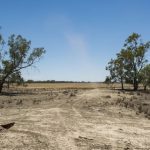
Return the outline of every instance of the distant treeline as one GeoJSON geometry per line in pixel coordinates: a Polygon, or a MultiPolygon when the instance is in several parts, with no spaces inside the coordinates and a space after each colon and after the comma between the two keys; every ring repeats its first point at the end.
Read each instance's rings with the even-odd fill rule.
{"type": "MultiPolygon", "coordinates": [[[[88,82],[84,81],[63,81],[49,80],[42,81],[40,80],[37,81],[33,80],[28,80],[24,82],[27,83],[93,83],[93,82],[87,81],[88,82]]],[[[99,82],[95,82],[96,83],[101,83],[99,82]]]]}

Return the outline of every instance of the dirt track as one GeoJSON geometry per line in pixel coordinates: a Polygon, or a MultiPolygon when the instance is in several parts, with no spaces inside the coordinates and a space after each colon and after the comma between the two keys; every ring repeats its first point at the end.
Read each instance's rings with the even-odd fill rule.
{"type": "Polygon", "coordinates": [[[109,91],[95,89],[95,90],[80,91],[76,93],[74,92],[56,92],[52,93],[48,92],[44,93],[38,93],[33,95],[13,96],[1,96],[0,99],[1,103],[0,116],[0,123],[2,124],[15,121],[16,125],[9,130],[3,130],[3,132],[0,132],[0,149],[5,150],[11,149],[18,150],[22,149],[25,150],[29,149],[40,150],[87,150],[123,150],[121,149],[128,150],[137,149],[150,150],[150,120],[144,116],[144,112],[137,115],[137,111],[127,108],[123,107],[117,104],[118,97],[122,97],[123,94],[120,94],[109,91]]]}

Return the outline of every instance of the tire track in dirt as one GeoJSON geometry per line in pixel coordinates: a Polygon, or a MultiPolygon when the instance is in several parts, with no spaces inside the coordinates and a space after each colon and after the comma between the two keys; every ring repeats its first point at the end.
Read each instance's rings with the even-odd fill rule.
{"type": "Polygon", "coordinates": [[[135,116],[131,110],[126,110],[121,108],[122,114],[126,113],[126,112],[131,115],[127,116],[124,116],[122,119],[121,116],[115,114],[117,113],[120,114],[116,110],[117,107],[113,107],[113,109],[109,109],[112,107],[107,107],[108,110],[101,112],[103,113],[93,110],[95,111],[90,112],[86,109],[85,111],[82,106],[84,104],[83,101],[86,101],[94,99],[96,97],[103,96],[103,92],[102,95],[99,90],[91,90],[89,93],[89,91],[82,94],[75,98],[71,103],[72,107],[72,111],[74,111],[74,116],[78,116],[77,119],[81,124],[79,124],[80,129],[82,129],[82,135],[83,133],[85,138],[77,138],[81,140],[80,141],[84,142],[84,140],[82,140],[89,137],[94,140],[90,143],[100,148],[104,146],[105,147],[106,145],[107,149],[117,149],[119,150],[128,148],[129,149],[150,149],[150,143],[148,139],[150,138],[150,134],[149,133],[150,131],[146,131],[144,130],[144,126],[148,127],[148,120],[140,118],[137,116],[135,116]],[[141,119],[142,119],[144,124],[141,124],[141,119]],[[92,136],[88,136],[90,135],[90,132],[92,136]],[[92,120],[91,118],[92,115],[92,120]],[[140,137],[142,136],[143,138],[140,137]]]}
{"type": "MultiPolygon", "coordinates": [[[[81,110],[79,110],[73,106],[71,100],[71,104],[64,108],[64,105],[62,105],[63,108],[60,107],[62,106],[59,106],[61,109],[58,109],[62,111],[59,111],[59,113],[60,118],[64,121],[61,122],[65,123],[64,125],[64,127],[65,125],[69,132],[69,138],[70,138],[75,141],[74,142],[78,150],[86,150],[99,149],[103,149],[105,148],[109,150],[111,147],[111,146],[105,139],[106,144],[101,143],[101,144],[97,141],[99,141],[99,136],[98,136],[93,128],[95,125],[87,120],[85,117],[83,117],[80,111],[81,110]]],[[[100,137],[101,139],[101,136],[100,137]]]]}
{"type": "Polygon", "coordinates": [[[60,125],[63,126],[64,129],[59,133],[58,134],[57,136],[56,134],[56,140],[58,144],[59,149],[66,150],[78,150],[78,149],[75,144],[72,137],[73,135],[73,133],[71,129],[70,130],[70,125],[68,124],[67,123],[65,120],[64,116],[61,114],[64,113],[64,110],[60,108],[57,108],[55,109],[56,113],[56,117],[59,121],[60,125]]]}
{"type": "MultiPolygon", "coordinates": [[[[17,111],[8,109],[4,110],[3,108],[3,114],[6,114],[7,118],[7,121],[16,119],[16,123],[14,127],[4,134],[0,134],[0,148],[5,149],[23,149],[25,150],[30,149],[41,150],[39,149],[48,150],[46,149],[53,150],[104,150],[141,149],[146,150],[150,149],[150,143],[149,141],[150,137],[149,120],[136,116],[134,112],[128,109],[122,108],[118,106],[110,106],[103,105],[106,101],[110,102],[113,98],[113,94],[107,91],[107,92],[100,90],[88,90],[74,96],[69,95],[65,96],[62,94],[60,99],[57,98],[50,102],[45,105],[38,105],[38,108],[32,108],[20,109],[20,110],[17,116],[17,111]],[[110,95],[109,99],[105,98],[110,95]]],[[[4,119],[5,120],[3,116],[0,120],[2,123],[4,119]]]]}

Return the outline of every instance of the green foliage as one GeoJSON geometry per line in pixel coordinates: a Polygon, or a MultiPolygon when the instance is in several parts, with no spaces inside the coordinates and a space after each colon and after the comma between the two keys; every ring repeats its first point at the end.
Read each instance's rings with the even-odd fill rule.
{"type": "Polygon", "coordinates": [[[140,72],[141,82],[143,85],[146,91],[146,87],[149,86],[150,88],[150,64],[146,65],[140,72]]]}
{"type": "Polygon", "coordinates": [[[117,58],[115,59],[111,59],[111,60],[106,68],[106,70],[108,70],[110,71],[110,75],[113,80],[120,81],[122,84],[124,80],[125,81],[126,81],[133,84],[134,88],[134,90],[136,90],[138,89],[138,85],[140,82],[140,72],[143,68],[147,62],[145,55],[148,50],[150,47],[150,42],[148,42],[144,43],[140,38],[141,37],[139,34],[135,33],[132,33],[125,41],[125,43],[123,49],[117,54],[117,58]]]}
{"type": "Polygon", "coordinates": [[[45,52],[44,48],[33,48],[35,49],[31,50],[31,41],[29,41],[24,38],[20,35],[17,36],[13,35],[10,36],[7,43],[7,50],[4,49],[5,42],[4,41],[2,35],[0,35],[0,48],[1,46],[0,53],[0,72],[1,76],[0,81],[0,93],[2,90],[3,84],[5,83],[6,79],[7,79],[12,75],[17,75],[18,72],[23,69],[32,66],[35,62],[39,61],[45,52]]]}
{"type": "Polygon", "coordinates": [[[107,76],[104,82],[104,83],[109,84],[111,83],[111,78],[108,76],[107,76]]]}
{"type": "Polygon", "coordinates": [[[34,80],[28,80],[25,82],[30,83],[34,83],[34,80]]]}
{"type": "Polygon", "coordinates": [[[123,79],[125,78],[125,74],[124,67],[123,59],[120,54],[117,54],[117,58],[115,59],[111,59],[110,63],[109,61],[107,68],[106,66],[106,70],[109,70],[110,72],[110,77],[109,77],[112,83],[113,82],[121,82],[122,86],[122,90],[124,88],[123,85],[123,79]]]}
{"type": "Polygon", "coordinates": [[[133,34],[129,36],[125,42],[124,46],[125,50],[120,54],[123,56],[125,69],[126,70],[126,74],[129,79],[133,81],[134,90],[136,90],[138,89],[138,85],[140,81],[140,75],[139,77],[140,72],[147,62],[146,58],[145,57],[146,52],[147,52],[150,47],[150,42],[145,42],[147,43],[142,42],[140,34],[134,33],[133,34]]]}
{"type": "Polygon", "coordinates": [[[10,83],[15,83],[20,84],[24,82],[24,80],[21,75],[21,72],[19,71],[17,72],[15,72],[10,75],[8,79],[10,83]]]}

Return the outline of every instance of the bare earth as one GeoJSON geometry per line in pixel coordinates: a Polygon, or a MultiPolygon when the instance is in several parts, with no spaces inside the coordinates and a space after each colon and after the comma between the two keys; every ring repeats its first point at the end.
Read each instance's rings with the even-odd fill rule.
{"type": "Polygon", "coordinates": [[[0,133],[0,150],[137,150],[150,150],[150,94],[138,93],[124,93],[116,91],[94,89],[92,90],[73,90],[42,91],[38,91],[31,94],[4,95],[0,96],[0,124],[3,124],[11,122],[15,122],[14,126],[8,130],[2,130],[0,133]]]}

